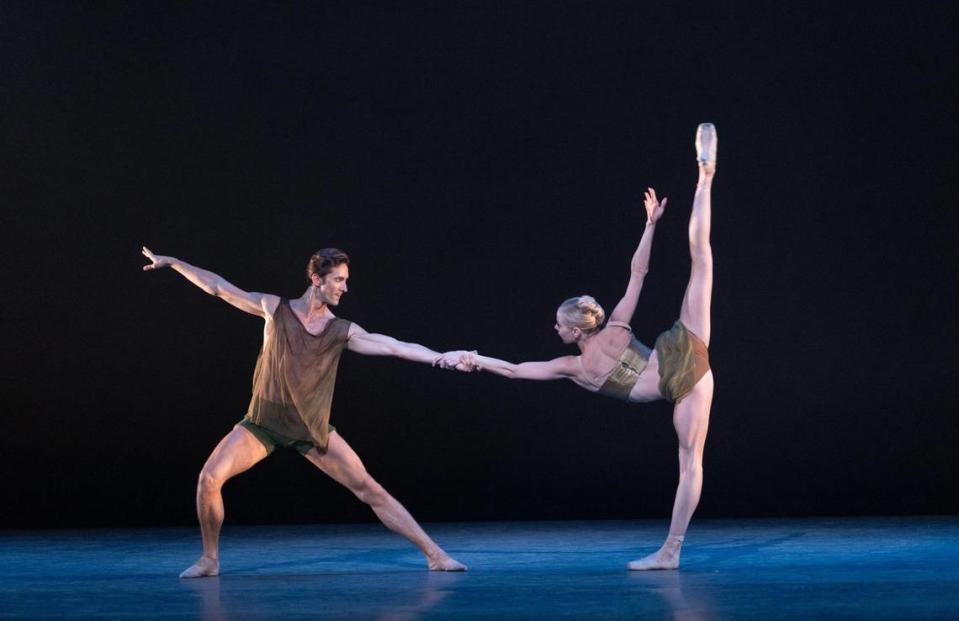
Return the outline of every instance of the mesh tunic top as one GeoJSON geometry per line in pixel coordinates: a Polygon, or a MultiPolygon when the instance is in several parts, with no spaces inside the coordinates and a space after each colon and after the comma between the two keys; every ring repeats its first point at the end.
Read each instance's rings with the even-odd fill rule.
{"type": "Polygon", "coordinates": [[[331,319],[320,333],[312,335],[293,312],[287,300],[282,298],[273,316],[272,331],[267,331],[254,371],[252,397],[246,417],[252,422],[287,438],[314,442],[321,451],[326,449],[328,443],[330,411],[339,358],[347,343],[351,322],[338,318],[331,319]]]}

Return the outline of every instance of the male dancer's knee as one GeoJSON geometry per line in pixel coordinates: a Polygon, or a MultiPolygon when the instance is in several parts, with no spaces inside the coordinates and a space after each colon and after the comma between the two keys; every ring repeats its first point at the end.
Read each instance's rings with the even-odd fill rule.
{"type": "Polygon", "coordinates": [[[225,482],[223,478],[216,475],[213,471],[204,470],[200,474],[198,478],[197,489],[198,496],[206,496],[215,495],[220,493],[225,482]]]}
{"type": "Polygon", "coordinates": [[[354,488],[352,490],[359,500],[367,504],[373,506],[379,506],[386,502],[389,496],[383,487],[371,477],[367,475],[361,483],[354,488]]]}

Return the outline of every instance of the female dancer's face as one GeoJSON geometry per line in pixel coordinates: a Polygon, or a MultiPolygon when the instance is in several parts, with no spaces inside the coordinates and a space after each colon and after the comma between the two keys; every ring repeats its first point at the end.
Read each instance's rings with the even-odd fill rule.
{"type": "Polygon", "coordinates": [[[578,336],[578,329],[570,327],[565,323],[565,319],[562,317],[561,313],[557,312],[556,321],[554,328],[564,344],[570,344],[575,343],[578,336]]]}

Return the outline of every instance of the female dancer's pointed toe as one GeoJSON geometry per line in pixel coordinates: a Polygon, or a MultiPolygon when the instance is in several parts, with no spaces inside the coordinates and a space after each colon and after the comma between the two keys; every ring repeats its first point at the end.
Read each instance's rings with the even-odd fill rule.
{"type": "Polygon", "coordinates": [[[718,138],[715,126],[711,123],[703,123],[698,126],[695,140],[695,144],[697,155],[697,162],[701,165],[715,167],[717,154],[718,138]]]}

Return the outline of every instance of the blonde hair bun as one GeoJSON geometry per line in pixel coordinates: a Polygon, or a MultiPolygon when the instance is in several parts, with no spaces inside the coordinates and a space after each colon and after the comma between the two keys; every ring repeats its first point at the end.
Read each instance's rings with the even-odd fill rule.
{"type": "Polygon", "coordinates": [[[601,305],[590,295],[582,295],[568,299],[561,304],[560,311],[571,327],[577,327],[585,333],[593,332],[601,328],[605,320],[605,312],[601,305]]]}

